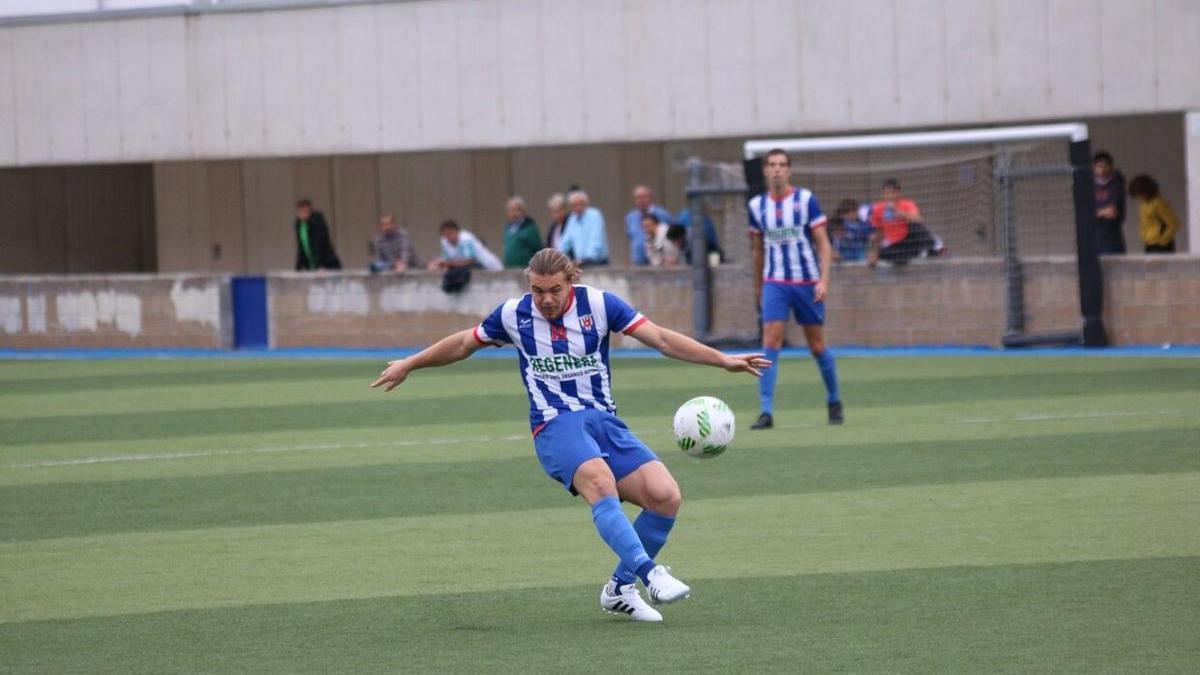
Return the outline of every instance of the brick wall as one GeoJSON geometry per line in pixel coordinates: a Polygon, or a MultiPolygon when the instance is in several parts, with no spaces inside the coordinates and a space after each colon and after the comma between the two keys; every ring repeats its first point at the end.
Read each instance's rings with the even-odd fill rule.
{"type": "MultiPolygon", "coordinates": [[[[0,277],[0,346],[14,348],[100,347],[228,347],[232,330],[228,277],[191,276],[98,276],[94,277],[0,277]]],[[[439,273],[417,272],[398,277],[388,275],[280,273],[267,278],[272,346],[422,347],[451,332],[473,326],[502,300],[525,292],[520,272],[476,272],[464,293],[450,296],[441,291],[439,273]]],[[[1002,263],[993,259],[949,259],[897,268],[837,267],[828,304],[827,337],[832,345],[999,344],[1005,327],[1005,293],[1002,263]]],[[[1106,325],[1113,344],[1200,344],[1200,256],[1125,256],[1104,259],[1106,325]]],[[[618,293],[662,326],[692,333],[691,270],[612,269],[587,270],[583,282],[618,293]]],[[[1027,333],[1040,333],[1079,329],[1080,324],[1076,262],[1071,256],[1027,259],[1025,295],[1027,333]]],[[[713,271],[712,337],[754,339],[757,334],[757,313],[748,269],[727,265],[713,271]]],[[[792,343],[803,342],[798,329],[791,330],[792,343]]],[[[617,337],[613,347],[638,343],[617,337]]]]}

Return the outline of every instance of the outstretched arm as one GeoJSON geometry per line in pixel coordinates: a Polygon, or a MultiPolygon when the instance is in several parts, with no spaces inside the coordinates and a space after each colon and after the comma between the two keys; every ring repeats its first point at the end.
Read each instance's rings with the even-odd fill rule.
{"type": "Polygon", "coordinates": [[[645,321],[630,333],[635,338],[666,356],[680,360],[723,368],[730,372],[747,372],[761,377],[761,371],[772,363],[761,354],[728,355],[701,343],[685,335],[659,326],[650,321],[645,321]]]}
{"type": "Polygon", "coordinates": [[[373,388],[385,385],[385,391],[390,391],[405,380],[413,370],[424,368],[445,366],[468,358],[483,345],[476,339],[474,329],[467,329],[447,336],[431,346],[408,358],[390,361],[387,368],[382,371],[378,379],[369,386],[373,388]]]}

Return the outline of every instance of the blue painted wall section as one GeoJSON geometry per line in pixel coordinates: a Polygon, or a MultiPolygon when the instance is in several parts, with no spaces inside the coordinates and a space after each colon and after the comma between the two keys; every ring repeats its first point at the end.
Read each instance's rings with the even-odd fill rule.
{"type": "Polygon", "coordinates": [[[269,344],[269,328],[267,309],[267,288],[265,276],[244,276],[231,279],[234,325],[234,349],[266,349],[269,344]]]}

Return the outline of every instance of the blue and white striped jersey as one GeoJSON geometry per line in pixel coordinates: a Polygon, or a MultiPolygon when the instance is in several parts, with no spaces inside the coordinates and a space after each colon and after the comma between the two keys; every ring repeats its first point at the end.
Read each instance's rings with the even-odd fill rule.
{"type": "Polygon", "coordinates": [[[763,280],[769,282],[799,284],[815,284],[822,276],[812,238],[813,229],[825,226],[827,219],[812,192],[806,189],[793,188],[791,192],[780,200],[774,200],[769,193],[759,194],[749,201],[750,229],[762,236],[764,251],[763,280]]]}
{"type": "Polygon", "coordinates": [[[615,294],[582,285],[572,287],[567,310],[559,319],[551,321],[544,318],[533,302],[531,294],[509,300],[497,307],[475,330],[475,339],[482,344],[512,344],[517,348],[521,377],[530,401],[530,423],[535,433],[541,425],[563,412],[593,408],[615,413],[616,409],[612,396],[609,360],[609,334],[614,331],[629,334],[648,319],[615,294]]]}

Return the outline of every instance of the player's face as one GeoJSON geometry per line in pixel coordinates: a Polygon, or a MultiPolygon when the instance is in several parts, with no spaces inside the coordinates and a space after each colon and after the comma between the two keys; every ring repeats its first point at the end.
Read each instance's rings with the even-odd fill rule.
{"type": "Polygon", "coordinates": [[[786,188],[790,182],[791,172],[791,168],[786,158],[781,155],[772,155],[764,160],[763,171],[769,188],[776,190],[781,190],[786,188]]]}
{"type": "Polygon", "coordinates": [[[1095,178],[1102,181],[1106,180],[1111,176],[1113,168],[1107,161],[1101,160],[1093,163],[1093,172],[1095,178]]]}
{"type": "Polygon", "coordinates": [[[566,279],[563,273],[559,272],[551,275],[529,274],[529,280],[533,301],[542,315],[546,318],[551,320],[559,318],[566,310],[571,289],[571,285],[566,279]]]}

